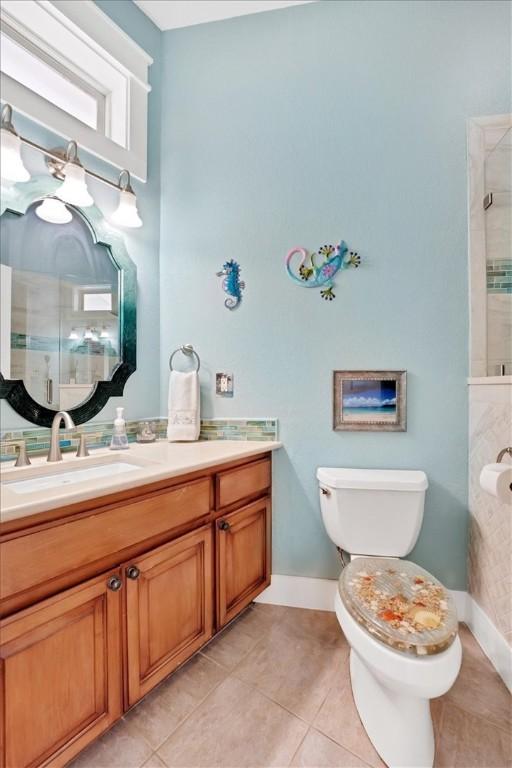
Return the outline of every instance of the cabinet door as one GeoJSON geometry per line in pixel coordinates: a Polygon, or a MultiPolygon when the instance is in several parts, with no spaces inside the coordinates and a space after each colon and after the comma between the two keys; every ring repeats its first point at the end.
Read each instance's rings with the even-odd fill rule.
{"type": "Polygon", "coordinates": [[[181,537],[170,543],[157,548],[125,567],[126,581],[127,649],[128,671],[128,705],[133,704],[199,648],[213,635],[213,570],[211,525],[181,537]]]}
{"type": "MultiPolygon", "coordinates": [[[[120,716],[122,709],[121,626],[121,600],[119,591],[109,590],[108,583],[114,574],[106,574],[37,604],[0,622],[0,673],[4,708],[0,730],[2,763],[9,768],[21,768],[44,765],[62,766],[107,728],[120,716]]],[[[121,583],[118,578],[111,586],[119,588],[121,583]]]]}
{"type": "Polygon", "coordinates": [[[270,584],[271,562],[271,504],[267,497],[239,510],[223,516],[216,521],[217,614],[217,623],[219,628],[227,623],[246,606],[266,587],[270,584]]]}

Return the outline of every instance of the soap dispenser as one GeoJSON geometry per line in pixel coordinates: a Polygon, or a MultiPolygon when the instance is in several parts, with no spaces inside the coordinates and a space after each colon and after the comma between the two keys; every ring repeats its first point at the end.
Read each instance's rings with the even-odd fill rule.
{"type": "Polygon", "coordinates": [[[114,425],[110,448],[112,450],[124,450],[129,448],[128,440],[126,432],[126,425],[123,416],[124,408],[119,406],[116,410],[116,418],[114,421],[114,425]]]}

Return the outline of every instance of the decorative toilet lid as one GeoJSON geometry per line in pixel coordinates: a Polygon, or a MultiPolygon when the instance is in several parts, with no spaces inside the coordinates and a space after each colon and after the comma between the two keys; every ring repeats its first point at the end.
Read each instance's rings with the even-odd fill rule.
{"type": "Polygon", "coordinates": [[[373,637],[399,651],[420,656],[439,653],[451,645],[458,633],[458,620],[453,598],[438,580],[419,566],[409,561],[392,558],[359,557],[353,560],[342,571],[339,581],[339,591],[341,599],[349,612],[373,637]]]}

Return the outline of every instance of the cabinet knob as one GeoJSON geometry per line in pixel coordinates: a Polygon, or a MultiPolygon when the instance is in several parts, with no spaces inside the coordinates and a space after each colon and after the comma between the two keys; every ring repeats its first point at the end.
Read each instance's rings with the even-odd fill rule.
{"type": "Polygon", "coordinates": [[[219,530],[224,531],[228,531],[230,528],[230,524],[225,520],[220,520],[217,525],[218,525],[219,530]]]}
{"type": "Polygon", "coordinates": [[[108,588],[113,591],[118,591],[120,590],[122,586],[122,582],[120,578],[116,576],[113,576],[108,579],[107,584],[108,588]]]}
{"type": "Polygon", "coordinates": [[[140,571],[137,566],[133,565],[132,565],[128,567],[127,566],[126,573],[127,577],[133,580],[135,580],[139,577],[140,573],[140,571]]]}

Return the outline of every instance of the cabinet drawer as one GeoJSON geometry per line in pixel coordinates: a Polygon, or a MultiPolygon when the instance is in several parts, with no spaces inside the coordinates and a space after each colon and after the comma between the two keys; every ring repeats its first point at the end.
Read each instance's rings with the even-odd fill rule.
{"type": "Polygon", "coordinates": [[[210,478],[204,478],[170,490],[153,494],[142,500],[101,511],[86,517],[43,530],[8,540],[0,545],[0,574],[2,599],[21,592],[133,546],[178,527],[207,516],[210,510],[210,478]]]}
{"type": "Polygon", "coordinates": [[[271,485],[271,462],[268,458],[234,469],[219,473],[216,477],[216,509],[221,509],[229,506],[241,500],[256,496],[267,491],[271,485]]]}

